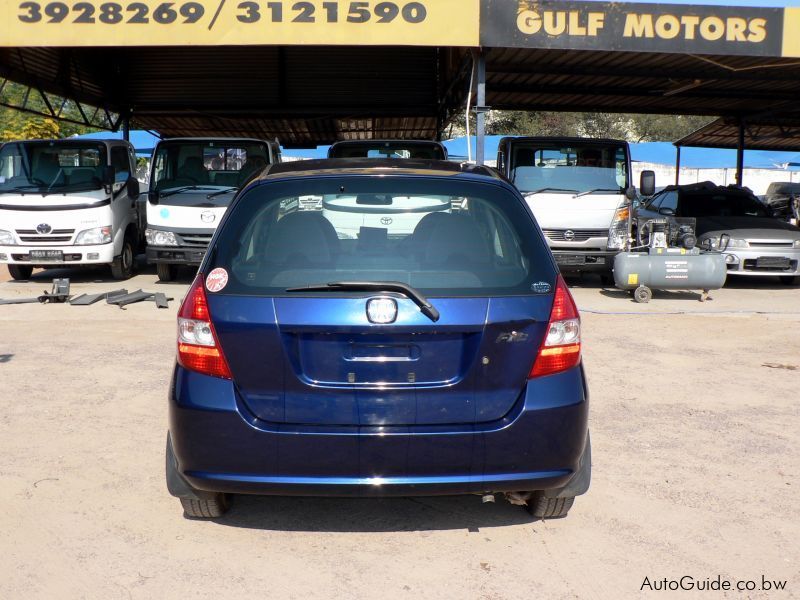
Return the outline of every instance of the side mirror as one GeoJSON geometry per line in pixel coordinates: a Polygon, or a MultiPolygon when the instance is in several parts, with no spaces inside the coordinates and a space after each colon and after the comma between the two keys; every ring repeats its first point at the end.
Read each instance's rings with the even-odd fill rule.
{"type": "Polygon", "coordinates": [[[650,170],[645,170],[641,172],[640,179],[640,191],[641,195],[647,197],[652,196],[655,192],[655,175],[654,171],[650,170]]]}
{"type": "Polygon", "coordinates": [[[667,207],[661,207],[658,211],[660,215],[667,216],[673,216],[675,215],[675,211],[671,208],[667,207]]]}
{"type": "Polygon", "coordinates": [[[106,166],[103,171],[103,184],[106,186],[112,186],[115,182],[115,170],[113,166],[106,166]]]}
{"type": "Polygon", "coordinates": [[[126,183],[128,196],[132,198],[137,198],[140,192],[139,187],[139,183],[137,179],[133,177],[129,177],[126,183]]]}
{"type": "Polygon", "coordinates": [[[148,202],[151,204],[155,205],[159,204],[159,192],[152,190],[148,192],[148,202]]]}

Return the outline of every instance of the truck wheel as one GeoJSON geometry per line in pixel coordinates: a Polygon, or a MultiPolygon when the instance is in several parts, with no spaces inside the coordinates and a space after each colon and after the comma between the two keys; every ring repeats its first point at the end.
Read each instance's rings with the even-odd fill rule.
{"type": "Polygon", "coordinates": [[[800,276],[780,276],[779,279],[782,284],[788,286],[792,286],[800,284],[800,276]]]}
{"type": "Polygon", "coordinates": [[[648,287],[641,285],[634,290],[633,297],[635,302],[640,303],[647,303],[651,300],[652,296],[652,291],[648,287]]]}
{"type": "Polygon", "coordinates": [[[210,499],[200,499],[180,498],[181,503],[184,510],[184,516],[191,518],[217,518],[223,516],[228,510],[230,506],[228,495],[221,493],[217,493],[210,499]]]}
{"type": "Polygon", "coordinates": [[[170,264],[166,263],[157,263],[156,267],[157,269],[157,276],[160,281],[165,282],[174,281],[176,274],[176,269],[175,265],[170,264]]]}
{"type": "Polygon", "coordinates": [[[134,253],[133,243],[130,236],[126,234],[123,244],[120,256],[114,259],[111,266],[112,277],[116,280],[124,280],[128,279],[133,275],[134,253]]]}
{"type": "Polygon", "coordinates": [[[575,497],[557,498],[550,498],[546,497],[541,493],[537,493],[528,501],[527,506],[528,510],[534,518],[540,519],[561,518],[566,517],[575,500],[575,497]]]}
{"type": "Polygon", "coordinates": [[[8,269],[11,276],[14,280],[27,280],[32,276],[33,266],[9,264],[8,269]]]}

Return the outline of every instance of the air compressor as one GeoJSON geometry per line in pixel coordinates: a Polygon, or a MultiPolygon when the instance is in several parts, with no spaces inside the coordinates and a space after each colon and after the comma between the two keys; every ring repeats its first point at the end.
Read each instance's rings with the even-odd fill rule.
{"type": "Polygon", "coordinates": [[[652,289],[667,290],[701,290],[700,301],[705,301],[710,291],[721,288],[726,281],[727,269],[724,255],[720,252],[706,251],[698,248],[695,234],[696,222],[695,218],[680,218],[669,215],[662,218],[637,218],[636,223],[636,246],[631,239],[629,251],[618,254],[614,261],[614,280],[618,288],[631,291],[635,302],[648,303],[652,297],[652,289]]]}

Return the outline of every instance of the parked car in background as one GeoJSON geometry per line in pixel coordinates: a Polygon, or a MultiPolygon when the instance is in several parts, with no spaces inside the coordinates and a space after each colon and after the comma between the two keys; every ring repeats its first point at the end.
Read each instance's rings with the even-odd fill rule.
{"type": "Polygon", "coordinates": [[[772,211],[772,215],[795,225],[800,225],[800,182],[772,182],[769,186],[762,200],[767,207],[772,211]]]}
{"type": "Polygon", "coordinates": [[[85,140],[64,139],[9,142],[0,147],[0,263],[6,263],[13,279],[28,279],[35,268],[93,265],[109,265],[114,279],[126,279],[132,276],[135,256],[141,246],[143,230],[143,215],[138,204],[139,184],[134,176],[136,161],[134,148],[130,143],[119,140],[85,140]]]}
{"type": "Polygon", "coordinates": [[[491,169],[441,161],[347,160],[293,162],[271,167],[235,198],[178,313],[178,355],[169,394],[170,423],[167,447],[167,487],[191,517],[217,517],[226,511],[230,493],[338,496],[397,496],[504,493],[512,503],[526,505],[537,518],[562,517],[589,485],[591,464],[588,428],[588,393],[581,360],[580,317],[534,218],[519,193],[491,169]],[[316,194],[329,209],[345,195],[346,220],[328,219],[326,210],[302,210],[288,199],[316,194]],[[451,198],[467,198],[460,212],[443,211],[451,198]],[[410,231],[404,214],[421,216],[410,231]],[[358,210],[365,219],[361,227],[351,226],[358,210]]]}
{"type": "Polygon", "coordinates": [[[429,140],[345,140],[333,144],[328,151],[328,158],[387,158],[447,160],[448,155],[446,147],[441,143],[429,140]]]}
{"type": "Polygon", "coordinates": [[[654,218],[666,216],[690,217],[696,219],[696,233],[699,246],[725,253],[728,275],[755,276],[778,276],[782,282],[789,285],[797,283],[800,272],[800,228],[772,217],[771,212],[748,190],[733,186],[722,187],[709,182],[667,187],[636,209],[636,216],[654,218]]]}
{"type": "MultiPolygon", "coordinates": [[[[562,272],[595,271],[610,282],[615,256],[626,246],[629,235],[630,204],[636,193],[631,182],[631,167],[629,146],[625,141],[581,138],[535,137],[508,137],[500,140],[497,158],[497,168],[512,181],[525,197],[544,233],[562,272]]],[[[643,194],[652,194],[654,190],[643,190],[643,194]]]]}
{"type": "Polygon", "coordinates": [[[212,235],[236,192],[247,180],[268,165],[280,161],[280,148],[276,141],[269,142],[244,138],[172,138],[159,142],[153,153],[147,208],[146,251],[148,263],[156,265],[159,281],[170,281],[175,277],[176,267],[180,265],[196,266],[200,264],[212,235]]]}

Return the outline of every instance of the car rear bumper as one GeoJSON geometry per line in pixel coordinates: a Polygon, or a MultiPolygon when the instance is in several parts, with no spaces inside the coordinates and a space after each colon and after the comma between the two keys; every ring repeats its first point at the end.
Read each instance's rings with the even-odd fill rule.
{"type": "Polygon", "coordinates": [[[206,248],[171,246],[152,246],[148,245],[146,249],[147,264],[155,264],[159,263],[195,266],[199,266],[205,256],[206,248]]]}
{"type": "Polygon", "coordinates": [[[190,491],[244,493],[277,495],[350,496],[401,496],[544,490],[552,492],[566,487],[578,472],[586,444],[588,427],[588,396],[581,367],[529,382],[527,390],[505,418],[489,423],[446,426],[352,426],[324,427],[266,423],[255,418],[238,398],[232,383],[176,368],[170,395],[170,436],[179,475],[190,491]]]}

